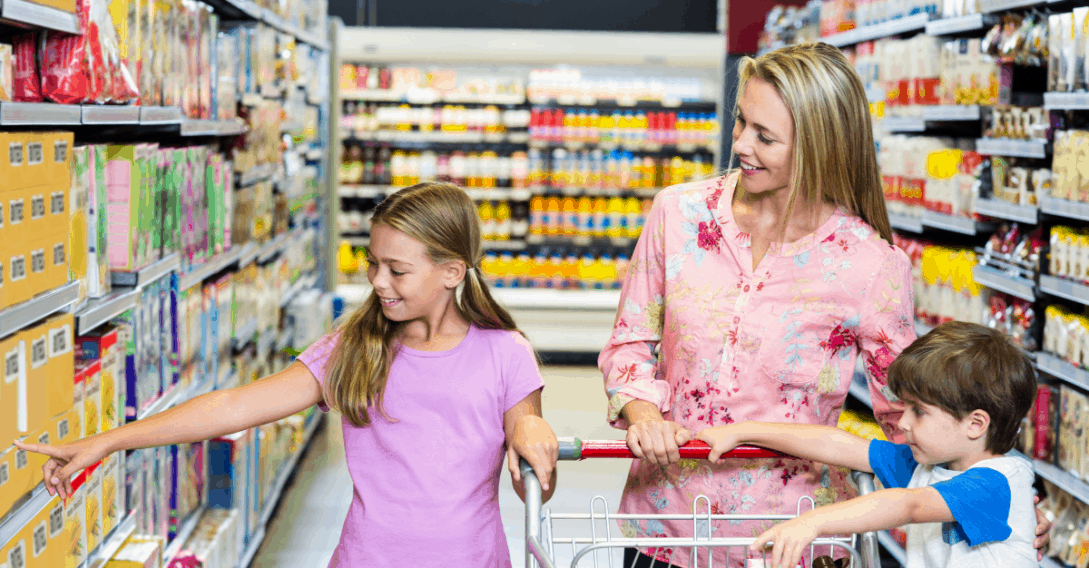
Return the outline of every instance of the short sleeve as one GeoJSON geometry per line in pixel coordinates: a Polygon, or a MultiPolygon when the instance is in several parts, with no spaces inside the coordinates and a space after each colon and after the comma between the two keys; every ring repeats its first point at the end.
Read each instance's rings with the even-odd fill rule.
{"type": "MultiPolygon", "coordinates": [[[[296,360],[304,364],[315,378],[324,392],[325,382],[330,363],[331,357],[339,341],[339,332],[334,332],[322,337],[301,353],[296,360]]],[[[329,408],[324,400],[318,404],[322,411],[328,412],[329,408]]]]}
{"type": "Polygon", "coordinates": [[[533,347],[527,339],[519,333],[511,331],[511,345],[507,350],[507,361],[502,376],[503,392],[502,408],[505,413],[519,402],[535,391],[544,387],[544,383],[533,347]]]}
{"type": "Polygon", "coordinates": [[[970,547],[989,542],[1004,541],[1012,535],[1012,528],[1008,525],[1011,503],[1011,490],[1008,478],[997,470],[987,467],[973,467],[951,479],[932,485],[944,499],[959,528],[960,536],[965,539],[970,547]]]}
{"type": "Polygon", "coordinates": [[[911,451],[910,446],[897,444],[881,440],[872,440],[869,447],[869,460],[871,468],[884,487],[888,489],[907,487],[918,464],[911,451]]]}
{"type": "Polygon", "coordinates": [[[859,345],[864,362],[875,418],[890,441],[901,442],[905,439],[897,424],[903,412],[903,405],[893,394],[888,385],[888,369],[899,354],[916,339],[914,328],[914,305],[912,293],[913,283],[910,260],[904,252],[882,240],[882,244],[886,249],[881,265],[875,272],[865,295],[860,328],[859,345]]]}

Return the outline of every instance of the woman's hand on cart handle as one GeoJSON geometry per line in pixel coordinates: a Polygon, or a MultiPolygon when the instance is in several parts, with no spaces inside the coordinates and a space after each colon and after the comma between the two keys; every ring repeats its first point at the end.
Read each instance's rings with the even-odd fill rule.
{"type": "Polygon", "coordinates": [[[681,459],[679,448],[691,439],[691,432],[675,422],[663,420],[643,420],[631,424],[627,431],[626,442],[635,458],[645,460],[653,464],[663,466],[676,463],[681,459]]]}

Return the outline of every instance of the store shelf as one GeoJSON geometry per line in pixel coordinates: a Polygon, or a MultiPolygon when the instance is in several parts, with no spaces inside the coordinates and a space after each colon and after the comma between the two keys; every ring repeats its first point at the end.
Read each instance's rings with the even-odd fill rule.
{"type": "Polygon", "coordinates": [[[886,101],[886,90],[879,86],[871,86],[866,89],[866,95],[869,103],[877,103],[886,101]]]}
{"type": "Polygon", "coordinates": [[[881,120],[882,127],[888,132],[892,133],[905,132],[922,132],[926,131],[926,121],[921,117],[887,117],[881,120]]]}
{"type": "Polygon", "coordinates": [[[135,515],[131,514],[123,518],[121,522],[102,540],[97,548],[89,553],[87,559],[78,568],[96,568],[101,566],[112,558],[120,549],[128,538],[134,533],[136,528],[135,515]]]}
{"type": "Polygon", "coordinates": [[[1051,275],[1040,275],[1040,291],[1051,295],[1060,297],[1089,306],[1089,287],[1084,284],[1063,278],[1056,277],[1051,275]]]}
{"type": "Polygon", "coordinates": [[[859,382],[852,379],[849,388],[849,392],[853,397],[872,409],[872,398],[867,385],[859,382]]]}
{"type": "Polygon", "coordinates": [[[1046,92],[1044,95],[1044,108],[1047,110],[1089,110],[1089,93],[1081,92],[1068,93],[1066,92],[1046,92]]]}
{"type": "Polygon", "coordinates": [[[238,135],[246,132],[246,125],[239,119],[220,120],[186,119],[181,122],[181,135],[190,137],[201,136],[227,136],[238,135]]]}
{"type": "Polygon", "coordinates": [[[519,132],[509,133],[461,132],[446,132],[438,130],[436,131],[355,131],[345,135],[345,139],[356,141],[371,141],[398,144],[481,144],[485,143],[498,144],[522,144],[528,142],[528,134],[519,132]]]}
{"type": "Polygon", "coordinates": [[[1047,0],[980,0],[980,11],[984,13],[991,13],[1038,6],[1043,6],[1047,4],[1047,0]]]}
{"type": "Polygon", "coordinates": [[[1048,154],[1048,143],[1045,139],[1025,140],[982,138],[977,140],[976,151],[981,154],[993,156],[1016,157],[1044,159],[1048,154]]]}
{"type": "Polygon", "coordinates": [[[132,105],[121,106],[95,105],[81,105],[81,116],[82,124],[87,125],[91,125],[140,124],[140,108],[132,105]]]}
{"type": "Polygon", "coordinates": [[[341,99],[347,101],[390,102],[400,102],[420,104],[431,104],[443,102],[457,104],[481,104],[514,105],[526,103],[526,97],[520,94],[474,95],[470,96],[460,95],[441,95],[432,91],[418,90],[411,92],[398,92],[382,89],[365,89],[361,90],[341,91],[341,99]]]}
{"type": "Polygon", "coordinates": [[[253,167],[246,171],[238,174],[238,187],[244,187],[258,183],[271,180],[276,171],[276,164],[262,164],[253,167]]]}
{"type": "Polygon", "coordinates": [[[294,339],[294,328],[285,328],[277,337],[274,346],[275,352],[280,352],[291,347],[294,339]]]}
{"type": "Polygon", "coordinates": [[[685,107],[698,108],[705,108],[715,106],[717,101],[709,100],[685,99],[672,97],[654,100],[650,99],[622,98],[617,99],[609,98],[596,98],[592,96],[565,96],[555,97],[529,95],[526,100],[531,104],[536,105],[574,106],[605,106],[634,107],[638,106],[656,108],[669,108],[673,109],[685,107]]]}
{"type": "Polygon", "coordinates": [[[260,526],[256,532],[251,536],[244,550],[237,568],[248,568],[255,557],[266,535],[266,526],[260,526]]]}
{"type": "MultiPolygon", "coordinates": [[[[256,252],[256,246],[251,243],[246,245],[236,246],[195,268],[188,273],[181,276],[179,280],[179,290],[187,290],[202,283],[206,279],[239,262],[242,257],[249,252],[256,252]]],[[[244,266],[249,263],[240,263],[244,266]]]]}
{"type": "Polygon", "coordinates": [[[65,308],[77,299],[79,282],[72,282],[42,294],[25,302],[0,310],[0,337],[5,337],[57,312],[65,308]]]}
{"type": "Polygon", "coordinates": [[[1012,295],[1030,302],[1034,302],[1036,298],[1034,281],[1028,279],[1007,274],[1000,270],[987,265],[977,265],[972,268],[975,282],[992,289],[1012,295]]]}
{"type": "Polygon", "coordinates": [[[370,242],[370,237],[365,236],[342,235],[339,240],[343,241],[348,242],[348,244],[354,247],[363,247],[368,246],[370,242]]]}
{"type": "Polygon", "coordinates": [[[153,402],[142,410],[137,413],[137,419],[142,420],[161,412],[188,398],[189,390],[183,387],[179,384],[173,384],[167,391],[163,393],[153,402]]]}
{"type": "Polygon", "coordinates": [[[1089,203],[1076,202],[1063,199],[1059,199],[1044,195],[1038,197],[1041,212],[1051,215],[1083,221],[1089,221],[1089,203]]]}
{"type": "Polygon", "coordinates": [[[706,143],[679,143],[667,144],[644,141],[597,142],[587,141],[553,141],[541,139],[527,138],[530,148],[544,150],[565,149],[570,151],[589,150],[599,149],[603,151],[624,150],[636,153],[658,153],[663,152],[685,154],[699,152],[714,152],[718,147],[717,141],[706,143]]]}
{"type": "Polygon", "coordinates": [[[280,299],[280,306],[285,307],[299,294],[314,287],[317,280],[316,276],[302,276],[295,284],[294,283],[280,299]]]}
{"type": "Polygon", "coordinates": [[[39,484],[22,502],[17,502],[11,510],[0,519],[0,542],[5,544],[16,536],[19,531],[39,512],[46,507],[51,499],[46,490],[43,483],[39,484]]]}
{"type": "Polygon", "coordinates": [[[1036,365],[1039,370],[1047,374],[1084,390],[1089,391],[1089,372],[1079,368],[1053,354],[1043,351],[1039,351],[1036,357],[1036,365]]]}
{"type": "Polygon", "coordinates": [[[872,25],[861,27],[848,31],[821,38],[823,42],[840,48],[863,42],[926,29],[928,23],[931,19],[931,14],[918,14],[872,25]]]}
{"type": "MultiPolygon", "coordinates": [[[[77,105],[62,105],[47,103],[0,102],[0,125],[5,126],[75,126],[81,124],[82,114],[81,107],[77,105]]],[[[0,0],[4,2],[3,6],[6,10],[9,0],[0,0]]],[[[29,4],[29,2],[19,2],[29,4]]]]}
{"type": "Polygon", "coordinates": [[[594,310],[615,312],[619,306],[620,290],[568,290],[517,288],[494,288],[492,293],[500,302],[510,308],[523,308],[547,310],[594,310]]]}
{"type": "Polygon", "coordinates": [[[136,307],[139,296],[139,290],[131,289],[123,291],[115,292],[103,298],[89,300],[87,306],[75,315],[77,334],[84,335],[127,311],[136,307]]]}
{"type": "Polygon", "coordinates": [[[307,427],[303,437],[303,441],[297,451],[293,453],[286,463],[282,465],[259,517],[259,525],[263,527],[269,522],[288,480],[296,468],[299,460],[309,444],[321,423],[321,417],[315,417],[307,427]]]}
{"type": "Polygon", "coordinates": [[[999,199],[987,198],[978,198],[975,203],[975,213],[991,217],[1019,222],[1035,225],[1038,221],[1039,207],[1028,205],[1016,205],[999,199]]]}
{"type": "Polygon", "coordinates": [[[926,121],[943,122],[970,121],[976,121],[980,120],[982,115],[980,106],[976,105],[936,105],[936,106],[923,106],[923,117],[926,121]]]}
{"type": "Polygon", "coordinates": [[[24,0],[3,0],[0,6],[0,15],[3,19],[32,27],[43,28],[65,32],[72,34],[80,34],[79,22],[76,14],[63,11],[59,9],[24,0]]]}
{"type": "Polygon", "coordinates": [[[565,246],[595,246],[593,245],[620,247],[628,247],[633,246],[638,239],[626,237],[577,236],[570,236],[526,235],[525,242],[530,245],[565,246]]]}
{"type": "Polygon", "coordinates": [[[886,549],[893,558],[903,566],[907,566],[906,557],[906,552],[887,531],[879,531],[877,535],[879,543],[886,549]]]}
{"type": "Polygon", "coordinates": [[[503,241],[499,240],[483,240],[481,244],[482,249],[494,251],[514,251],[523,250],[527,247],[527,243],[522,240],[507,240],[503,241]]]}
{"type": "Polygon", "coordinates": [[[1078,478],[1060,469],[1056,466],[1050,463],[1040,460],[1034,460],[1035,470],[1039,476],[1051,482],[1083,503],[1089,504],[1089,484],[1078,478]]]}
{"type": "Polygon", "coordinates": [[[923,226],[921,218],[898,214],[889,213],[890,223],[893,229],[917,234],[923,232],[923,226]]]}
{"type": "Polygon", "coordinates": [[[924,226],[958,233],[968,235],[974,235],[989,229],[986,225],[978,223],[971,218],[944,214],[931,211],[924,211],[921,220],[924,226]]]}
{"type": "Polygon", "coordinates": [[[113,271],[110,273],[111,277],[111,281],[114,286],[129,287],[143,286],[144,284],[158,280],[179,268],[179,262],[180,258],[178,253],[172,253],[166,257],[150,265],[135,272],[125,272],[113,271]]]}
{"type": "Polygon", "coordinates": [[[163,555],[163,566],[168,566],[180,553],[198,525],[201,518],[206,510],[206,506],[202,506],[189,515],[188,519],[182,524],[176,536],[166,548],[163,555]]]}
{"type": "Polygon", "coordinates": [[[278,235],[258,249],[256,257],[256,262],[260,264],[264,264],[268,262],[278,255],[288,243],[290,236],[288,233],[278,235]]]}
{"type": "Polygon", "coordinates": [[[152,106],[150,107],[139,107],[140,116],[139,119],[141,125],[161,125],[180,124],[183,119],[180,107],[158,107],[152,106]]]}
{"type": "Polygon", "coordinates": [[[963,16],[947,18],[941,18],[931,21],[926,24],[926,34],[934,36],[953,35],[989,29],[998,22],[998,18],[990,14],[982,14],[976,13],[963,16]]]}

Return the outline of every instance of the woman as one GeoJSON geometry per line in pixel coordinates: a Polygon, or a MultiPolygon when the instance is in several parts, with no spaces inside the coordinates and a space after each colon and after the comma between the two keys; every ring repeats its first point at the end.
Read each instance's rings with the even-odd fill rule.
{"type": "MultiPolygon", "coordinates": [[[[748,420],[836,425],[859,355],[863,357],[875,415],[890,440],[903,440],[896,426],[901,410],[886,384],[886,370],[898,353],[914,340],[911,262],[893,243],[875,153],[867,100],[860,79],[841,52],[825,43],[788,47],[741,63],[733,149],[742,167],[719,178],[672,187],[658,194],[629,269],[613,334],[598,360],[609,398],[609,421],[627,432],[627,442],[635,455],[619,512],[645,514],[689,512],[695,495],[708,495],[714,514],[795,514],[799,497],[811,496],[818,506],[850,497],[845,470],[793,459],[702,461],[679,459],[677,447],[702,428],[748,420]]],[[[620,526],[627,537],[682,536],[692,534],[691,522],[625,521],[620,526]]],[[[663,547],[640,550],[638,562],[689,566],[690,550],[663,547]]],[[[714,522],[714,536],[756,537],[770,522],[714,522]]],[[[725,565],[726,549],[715,550],[715,565],[725,565]]],[[[744,566],[743,553],[732,553],[732,566],[744,566]]],[[[635,550],[628,550],[625,567],[637,560],[635,550]]],[[[1050,528],[1044,520],[1036,534],[1050,528]]]]}

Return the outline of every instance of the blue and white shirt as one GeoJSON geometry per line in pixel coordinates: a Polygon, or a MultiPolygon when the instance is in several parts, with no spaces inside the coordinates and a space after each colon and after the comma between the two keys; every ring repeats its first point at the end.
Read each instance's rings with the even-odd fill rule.
{"type": "Polygon", "coordinates": [[[869,446],[869,462],[876,476],[886,488],[917,488],[933,486],[944,499],[956,521],[948,523],[920,523],[907,526],[906,568],[1036,568],[1038,564],[1033,544],[1036,520],[1033,502],[1034,473],[1028,460],[1014,457],[1000,457],[981,461],[963,472],[949,470],[939,466],[919,464],[914,458],[909,446],[874,440],[869,446]]]}

